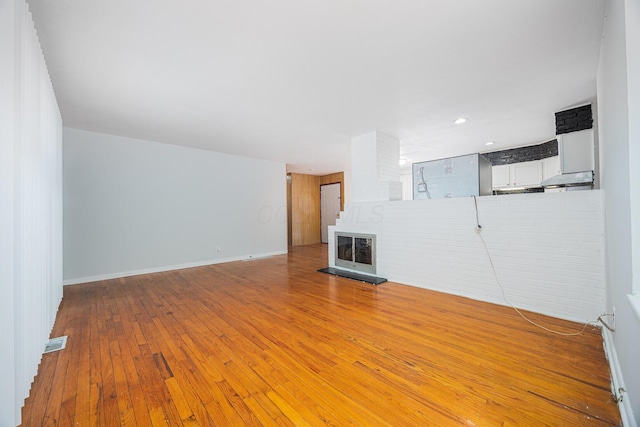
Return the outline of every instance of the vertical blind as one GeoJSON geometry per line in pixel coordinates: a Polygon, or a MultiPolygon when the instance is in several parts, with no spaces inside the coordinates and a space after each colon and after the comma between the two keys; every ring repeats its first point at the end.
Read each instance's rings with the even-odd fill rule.
{"type": "Polygon", "coordinates": [[[37,370],[62,297],[62,121],[43,55],[31,15],[24,0],[1,0],[3,30],[0,54],[3,99],[0,103],[0,111],[4,117],[0,123],[3,128],[0,165],[2,180],[0,227],[3,241],[0,254],[2,264],[0,310],[4,312],[2,316],[3,351],[8,352],[0,358],[0,374],[6,383],[1,386],[0,402],[0,425],[15,425],[20,423],[20,410],[37,370]]]}

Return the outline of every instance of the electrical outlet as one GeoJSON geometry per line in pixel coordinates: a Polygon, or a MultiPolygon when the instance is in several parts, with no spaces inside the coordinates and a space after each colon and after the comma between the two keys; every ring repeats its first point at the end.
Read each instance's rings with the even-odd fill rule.
{"type": "Polygon", "coordinates": [[[221,252],[221,248],[219,247],[217,247],[216,250],[218,253],[221,252]]]}

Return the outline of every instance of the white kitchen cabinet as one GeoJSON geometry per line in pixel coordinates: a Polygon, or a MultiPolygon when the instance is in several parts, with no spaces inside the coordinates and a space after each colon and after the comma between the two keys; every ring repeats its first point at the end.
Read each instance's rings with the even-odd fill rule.
{"type": "Polygon", "coordinates": [[[539,187],[542,180],[542,161],[532,161],[528,162],[516,163],[508,165],[501,165],[492,167],[493,189],[502,189],[526,187],[539,187]]]}
{"type": "Polygon", "coordinates": [[[511,165],[510,174],[512,187],[522,187],[539,186],[542,180],[542,161],[532,161],[530,162],[516,163],[511,165]]]}
{"type": "Polygon", "coordinates": [[[546,158],[542,160],[543,181],[555,176],[562,174],[560,158],[559,156],[554,156],[552,157],[546,158]]]}
{"type": "Polygon", "coordinates": [[[492,167],[492,185],[493,189],[501,189],[510,187],[510,165],[500,165],[492,167]]]}
{"type": "Polygon", "coordinates": [[[594,170],[595,161],[594,160],[594,139],[593,128],[585,130],[558,135],[558,146],[561,162],[561,166],[563,173],[568,173],[594,170]]]}

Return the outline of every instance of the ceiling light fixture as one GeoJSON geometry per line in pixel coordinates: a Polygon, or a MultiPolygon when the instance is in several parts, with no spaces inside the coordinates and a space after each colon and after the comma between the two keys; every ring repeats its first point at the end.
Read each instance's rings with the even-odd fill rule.
{"type": "Polygon", "coordinates": [[[496,142],[492,141],[488,141],[490,142],[486,142],[485,145],[489,146],[494,144],[496,142]]]}
{"type": "Polygon", "coordinates": [[[464,118],[462,117],[457,119],[453,122],[456,124],[462,124],[466,122],[467,120],[467,118],[464,118]]]}

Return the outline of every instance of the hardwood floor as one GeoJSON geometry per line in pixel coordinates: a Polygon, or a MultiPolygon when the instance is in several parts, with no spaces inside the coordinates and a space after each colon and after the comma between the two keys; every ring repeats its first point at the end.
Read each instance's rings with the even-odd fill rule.
{"type": "MultiPolygon", "coordinates": [[[[23,411],[23,426],[71,426],[320,425],[427,426],[570,425],[589,426],[620,425],[620,415],[610,393],[610,380],[599,329],[590,327],[581,336],[565,337],[549,334],[526,323],[512,309],[389,282],[378,287],[315,272],[326,265],[326,244],[293,248],[288,255],[247,262],[239,262],[117,279],[66,287],[52,336],[68,335],[67,349],[45,355],[23,411]]],[[[530,313],[534,320],[564,331],[580,330],[581,325],[530,313]]]]}

